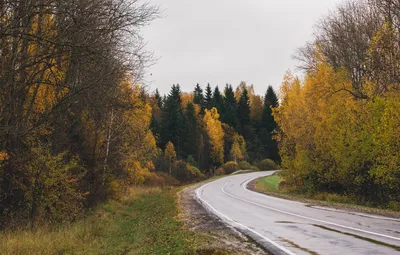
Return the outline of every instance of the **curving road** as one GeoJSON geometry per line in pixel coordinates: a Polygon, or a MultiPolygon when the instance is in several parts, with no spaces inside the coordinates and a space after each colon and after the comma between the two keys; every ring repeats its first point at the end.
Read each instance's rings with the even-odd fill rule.
{"type": "Polygon", "coordinates": [[[276,198],[250,191],[246,187],[251,180],[273,174],[273,172],[258,172],[226,177],[207,184],[196,190],[197,199],[204,207],[230,225],[250,236],[274,254],[369,254],[373,255],[382,254],[400,254],[400,219],[388,218],[384,217],[338,210],[321,207],[313,207],[303,203],[276,198]]]}

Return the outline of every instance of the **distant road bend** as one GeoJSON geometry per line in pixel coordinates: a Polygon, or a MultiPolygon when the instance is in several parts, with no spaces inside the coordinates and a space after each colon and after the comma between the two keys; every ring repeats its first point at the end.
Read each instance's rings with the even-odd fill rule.
{"type": "Polygon", "coordinates": [[[314,207],[303,203],[271,197],[248,190],[246,187],[250,180],[270,175],[274,172],[258,172],[226,177],[207,184],[196,190],[197,199],[209,210],[228,224],[248,235],[275,254],[396,254],[400,254],[400,219],[391,218],[344,211],[320,207],[314,207]]]}

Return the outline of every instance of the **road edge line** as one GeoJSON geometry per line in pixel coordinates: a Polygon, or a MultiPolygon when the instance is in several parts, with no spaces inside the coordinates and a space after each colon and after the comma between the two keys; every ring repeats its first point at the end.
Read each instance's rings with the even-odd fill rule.
{"type": "MultiPolygon", "coordinates": [[[[224,190],[226,184],[222,187],[222,191],[227,195],[245,202],[260,206],[261,207],[278,212],[297,217],[326,224],[329,225],[338,227],[366,234],[382,237],[398,241],[400,241],[400,238],[373,232],[356,228],[351,227],[335,223],[327,221],[315,219],[297,214],[274,208],[255,202],[238,197],[234,195],[230,194],[224,190]]],[[[243,183],[242,187],[247,191],[253,193],[258,194],[263,196],[267,196],[250,190],[248,189],[247,188],[247,184],[252,181],[258,178],[259,177],[255,178],[252,178],[243,183]]]]}
{"type": "MultiPolygon", "coordinates": [[[[201,202],[202,203],[208,206],[216,215],[229,221],[236,225],[237,225],[247,230],[258,236],[267,242],[271,244],[283,252],[288,255],[295,255],[295,253],[294,253],[282,246],[270,239],[251,229],[240,223],[233,220],[227,216],[217,210],[211,205],[203,199],[201,197],[199,193],[199,191],[203,189],[212,183],[212,182],[209,183],[204,185],[195,190],[196,196],[201,202]]],[[[224,186],[228,183],[230,182],[226,182],[224,186]]]]}

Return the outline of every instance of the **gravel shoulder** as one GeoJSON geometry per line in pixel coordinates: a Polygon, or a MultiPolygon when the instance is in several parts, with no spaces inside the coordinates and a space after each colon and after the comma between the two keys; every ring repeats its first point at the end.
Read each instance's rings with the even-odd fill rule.
{"type": "Polygon", "coordinates": [[[199,204],[196,198],[195,190],[205,183],[201,183],[187,187],[178,193],[178,205],[180,209],[179,219],[184,223],[185,227],[191,231],[198,233],[205,236],[205,242],[199,246],[198,254],[258,254],[270,254],[252,240],[233,228],[227,225],[218,218],[207,211],[203,206],[199,204]]]}

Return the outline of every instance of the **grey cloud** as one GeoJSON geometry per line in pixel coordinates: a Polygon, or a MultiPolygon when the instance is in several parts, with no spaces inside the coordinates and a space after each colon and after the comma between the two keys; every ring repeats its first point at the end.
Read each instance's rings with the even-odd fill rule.
{"type": "Polygon", "coordinates": [[[147,78],[152,90],[159,88],[162,93],[167,93],[171,85],[178,83],[182,86],[182,91],[191,91],[198,81],[203,87],[208,81],[213,85],[224,86],[227,82],[237,86],[242,80],[255,85],[256,93],[263,94],[269,84],[278,90],[284,74],[287,70],[295,68],[296,62],[291,57],[296,49],[304,44],[312,38],[313,27],[319,19],[337,4],[341,0],[200,0],[150,0],[149,3],[158,5],[164,10],[163,17],[157,20],[143,30],[143,37],[148,42],[147,49],[154,52],[155,56],[159,58],[156,64],[149,69],[147,78]]]}

